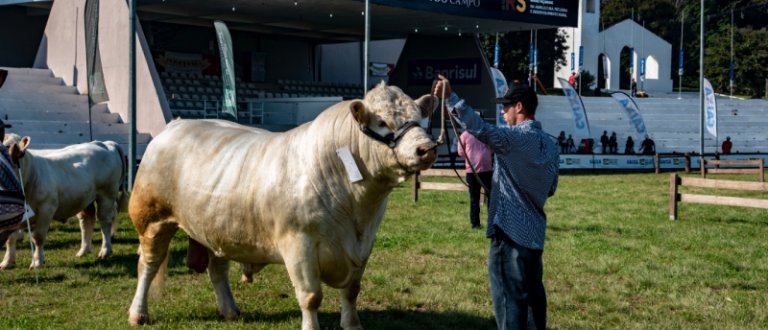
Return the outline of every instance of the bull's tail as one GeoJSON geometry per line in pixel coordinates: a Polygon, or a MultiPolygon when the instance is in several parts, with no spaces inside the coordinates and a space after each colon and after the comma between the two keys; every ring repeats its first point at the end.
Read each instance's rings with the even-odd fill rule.
{"type": "MultiPolygon", "coordinates": [[[[161,264],[159,268],[151,282],[149,292],[150,295],[155,298],[159,298],[163,296],[164,291],[169,262],[170,260],[170,250],[165,259],[161,264]]],[[[139,277],[141,277],[145,270],[146,264],[142,250],[140,246],[138,250],[139,255],[138,270],[139,277]]]]}
{"type": "Polygon", "coordinates": [[[117,149],[119,156],[121,160],[122,169],[120,179],[120,196],[117,202],[117,212],[127,212],[130,198],[129,194],[127,190],[127,172],[129,169],[128,161],[126,156],[120,146],[118,146],[117,149]]]}

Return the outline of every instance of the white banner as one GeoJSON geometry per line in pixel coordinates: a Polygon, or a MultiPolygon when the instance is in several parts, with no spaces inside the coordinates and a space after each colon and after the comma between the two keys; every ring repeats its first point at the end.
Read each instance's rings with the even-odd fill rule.
{"type": "Polygon", "coordinates": [[[714,90],[713,90],[712,86],[708,80],[704,78],[704,94],[705,116],[705,125],[707,130],[712,136],[717,137],[717,109],[714,90]]]}
{"type": "Polygon", "coordinates": [[[666,158],[661,158],[660,161],[660,168],[665,169],[671,169],[684,168],[685,166],[685,157],[681,156],[682,157],[666,158]]]}
{"type": "Polygon", "coordinates": [[[654,160],[654,156],[630,155],[625,156],[623,155],[595,155],[594,164],[595,169],[651,169],[655,168],[654,160]]]}
{"type": "Polygon", "coordinates": [[[594,158],[593,155],[567,154],[561,154],[559,168],[562,169],[593,169],[594,167],[592,163],[594,158]]]}
{"type": "MultiPolygon", "coordinates": [[[[497,98],[503,97],[506,93],[508,89],[508,85],[506,80],[502,72],[497,69],[492,67],[491,69],[495,88],[495,94],[497,98]]],[[[503,106],[502,104],[496,104],[496,118],[497,126],[508,126],[501,113],[503,106]]]]}
{"type": "Polygon", "coordinates": [[[558,78],[564,92],[570,104],[574,123],[574,133],[573,135],[579,138],[590,138],[591,136],[585,109],[580,97],[572,86],[565,80],[561,78],[558,78]]]}
{"type": "Polygon", "coordinates": [[[634,128],[637,135],[636,138],[637,141],[643,141],[647,132],[644,122],[640,113],[639,108],[635,102],[627,95],[618,91],[617,93],[612,93],[611,95],[622,107],[622,108],[628,117],[633,128],[634,128]]]}

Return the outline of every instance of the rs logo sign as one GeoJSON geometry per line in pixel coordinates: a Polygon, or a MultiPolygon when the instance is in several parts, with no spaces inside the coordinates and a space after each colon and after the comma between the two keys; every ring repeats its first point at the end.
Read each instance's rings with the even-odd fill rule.
{"type": "Polygon", "coordinates": [[[504,10],[514,10],[519,12],[522,13],[526,10],[526,4],[525,0],[504,0],[505,5],[504,6],[504,10]]]}

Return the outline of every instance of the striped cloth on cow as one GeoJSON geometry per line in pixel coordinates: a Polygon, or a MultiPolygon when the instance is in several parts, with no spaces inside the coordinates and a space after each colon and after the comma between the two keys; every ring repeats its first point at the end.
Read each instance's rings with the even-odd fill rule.
{"type": "Polygon", "coordinates": [[[15,174],[15,170],[12,164],[11,157],[7,150],[4,146],[0,145],[0,242],[4,242],[10,234],[12,234],[21,222],[23,218],[25,210],[25,200],[20,183],[15,174]]]}
{"type": "Polygon", "coordinates": [[[495,157],[492,188],[486,237],[492,238],[498,227],[512,240],[525,247],[536,250],[543,250],[545,238],[546,220],[544,205],[548,197],[554,195],[558,183],[559,157],[558,148],[542,129],[541,123],[534,120],[526,121],[514,126],[498,127],[485,122],[454,93],[446,100],[449,109],[456,109],[458,114],[456,118],[467,131],[493,150],[495,157]]]}

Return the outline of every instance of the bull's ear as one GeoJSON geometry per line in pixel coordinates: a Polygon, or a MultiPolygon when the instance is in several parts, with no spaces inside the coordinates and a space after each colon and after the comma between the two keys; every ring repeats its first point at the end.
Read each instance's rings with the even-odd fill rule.
{"type": "Polygon", "coordinates": [[[416,103],[419,108],[422,119],[428,118],[439,105],[439,100],[436,95],[427,94],[416,100],[416,103]]]}
{"type": "Polygon", "coordinates": [[[19,148],[21,152],[24,152],[28,146],[30,142],[30,137],[26,136],[22,138],[19,143],[19,148]]]}
{"type": "Polygon", "coordinates": [[[367,111],[364,103],[360,101],[354,101],[349,105],[351,114],[357,123],[361,125],[366,125],[367,121],[367,111]]]}

